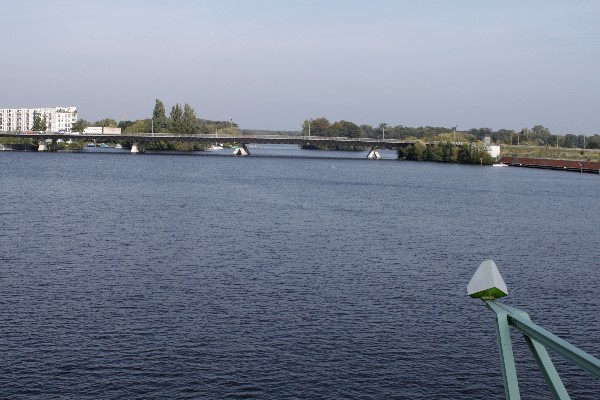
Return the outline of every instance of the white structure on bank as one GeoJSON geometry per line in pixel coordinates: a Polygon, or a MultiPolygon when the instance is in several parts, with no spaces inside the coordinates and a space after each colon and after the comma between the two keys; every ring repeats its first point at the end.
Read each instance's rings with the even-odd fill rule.
{"type": "Polygon", "coordinates": [[[487,137],[484,137],[484,143],[486,147],[488,153],[494,158],[498,158],[500,155],[501,151],[500,146],[496,145],[491,145],[491,139],[489,136],[485,136],[487,137]]]}
{"type": "Polygon", "coordinates": [[[490,145],[486,147],[488,152],[493,158],[497,158],[500,157],[501,151],[501,150],[500,146],[496,145],[490,145]]]}
{"type": "Polygon", "coordinates": [[[24,108],[16,109],[0,109],[0,131],[16,131],[23,132],[32,130],[34,118],[35,114],[39,114],[41,118],[45,119],[47,127],[46,132],[63,132],[67,133],[71,132],[72,125],[77,121],[77,111],[76,107],[56,107],[52,108],[34,108],[28,109],[24,108]]]}

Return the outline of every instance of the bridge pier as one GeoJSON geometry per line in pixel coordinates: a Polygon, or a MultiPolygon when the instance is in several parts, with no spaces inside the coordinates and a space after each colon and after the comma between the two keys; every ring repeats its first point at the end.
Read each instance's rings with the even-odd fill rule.
{"type": "Polygon", "coordinates": [[[248,149],[245,144],[241,144],[238,148],[234,149],[233,155],[238,156],[249,156],[250,154],[249,150],[248,149]]]}
{"type": "Polygon", "coordinates": [[[140,143],[134,142],[133,144],[132,142],[131,151],[129,151],[133,154],[141,153],[145,153],[145,148],[144,143],[140,143]]]}
{"type": "Polygon", "coordinates": [[[50,145],[50,149],[48,149],[52,152],[57,152],[58,150],[58,148],[57,139],[52,139],[52,141],[50,145]]]}
{"type": "Polygon", "coordinates": [[[38,151],[46,151],[47,149],[46,143],[45,140],[42,140],[38,142],[38,151]]]}
{"type": "Polygon", "coordinates": [[[372,147],[369,152],[367,156],[368,159],[381,159],[381,157],[376,147],[372,147]]]}

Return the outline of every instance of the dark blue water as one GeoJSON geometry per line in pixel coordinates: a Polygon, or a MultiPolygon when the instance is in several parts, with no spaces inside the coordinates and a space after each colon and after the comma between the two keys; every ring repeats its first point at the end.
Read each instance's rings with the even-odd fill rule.
{"type": "MultiPolygon", "coordinates": [[[[527,310],[534,321],[596,356],[600,356],[600,306],[597,296],[600,279],[599,177],[595,175],[512,168],[479,167],[351,158],[348,153],[309,153],[320,158],[304,158],[298,149],[267,147],[246,158],[218,155],[130,155],[125,152],[71,153],[0,153],[0,398],[21,399],[75,398],[132,399],[198,398],[319,399],[504,399],[504,394],[492,312],[479,301],[466,297],[466,285],[482,260],[494,259],[510,290],[506,303],[527,310]]],[[[519,333],[512,330],[522,398],[547,399],[551,396],[519,333]]],[[[599,399],[600,381],[554,356],[555,363],[573,399],[599,399]]]]}

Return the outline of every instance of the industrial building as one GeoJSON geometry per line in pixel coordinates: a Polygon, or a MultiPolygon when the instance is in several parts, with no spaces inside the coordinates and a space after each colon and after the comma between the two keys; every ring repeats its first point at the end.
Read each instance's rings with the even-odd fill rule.
{"type": "Polygon", "coordinates": [[[39,114],[41,118],[45,119],[47,128],[45,132],[61,132],[70,133],[72,126],[77,120],[77,107],[55,107],[53,108],[36,108],[0,109],[0,131],[9,131],[24,132],[32,130],[34,118],[35,114],[39,114]]]}

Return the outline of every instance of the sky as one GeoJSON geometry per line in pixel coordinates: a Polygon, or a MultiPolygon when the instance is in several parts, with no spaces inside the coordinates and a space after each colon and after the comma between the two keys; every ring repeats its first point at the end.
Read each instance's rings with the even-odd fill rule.
{"type": "Polygon", "coordinates": [[[188,103],[201,119],[232,120],[244,129],[300,130],[304,119],[324,117],[332,122],[342,120],[375,126],[384,122],[393,126],[458,126],[458,130],[482,128],[519,130],[541,124],[555,134],[600,134],[600,2],[592,0],[553,1],[513,0],[170,0],[2,0],[2,57],[0,72],[0,108],[76,106],[80,117],[92,121],[107,118],[131,120],[151,117],[156,98],[163,102],[168,113],[173,105],[188,103]]]}

